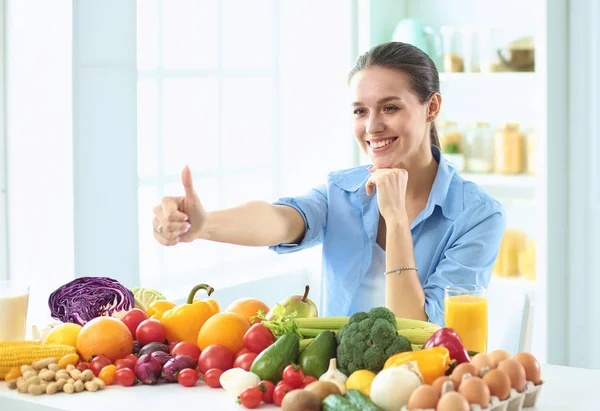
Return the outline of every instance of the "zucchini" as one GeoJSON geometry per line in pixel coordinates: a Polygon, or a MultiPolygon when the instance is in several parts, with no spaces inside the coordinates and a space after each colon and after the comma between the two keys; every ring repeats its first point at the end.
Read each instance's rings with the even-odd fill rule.
{"type": "Polygon", "coordinates": [[[359,391],[354,389],[351,389],[346,391],[345,395],[354,406],[363,411],[382,411],[382,409],[376,405],[366,396],[359,391]]]}
{"type": "Polygon", "coordinates": [[[322,402],[322,411],[360,411],[360,409],[353,405],[348,398],[340,395],[330,394],[322,402]]]}

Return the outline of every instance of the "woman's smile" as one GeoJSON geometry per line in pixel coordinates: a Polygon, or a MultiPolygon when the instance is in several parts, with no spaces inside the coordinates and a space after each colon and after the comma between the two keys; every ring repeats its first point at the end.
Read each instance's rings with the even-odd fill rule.
{"type": "Polygon", "coordinates": [[[370,149],[374,153],[379,153],[388,150],[392,145],[399,137],[387,137],[385,138],[375,138],[367,140],[367,143],[370,149]]]}

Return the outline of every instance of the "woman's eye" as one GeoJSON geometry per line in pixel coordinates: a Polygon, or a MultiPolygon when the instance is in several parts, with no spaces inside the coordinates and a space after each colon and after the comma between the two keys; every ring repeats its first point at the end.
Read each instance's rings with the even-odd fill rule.
{"type": "Polygon", "coordinates": [[[397,107],[390,105],[388,105],[384,107],[384,111],[392,111],[397,110],[397,107]]]}
{"type": "Polygon", "coordinates": [[[364,109],[355,109],[353,112],[354,115],[359,115],[364,113],[364,109]]]}

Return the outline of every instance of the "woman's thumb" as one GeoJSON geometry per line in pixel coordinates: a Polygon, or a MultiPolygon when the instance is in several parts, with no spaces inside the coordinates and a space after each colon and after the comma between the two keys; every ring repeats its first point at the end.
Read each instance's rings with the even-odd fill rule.
{"type": "Polygon", "coordinates": [[[190,199],[196,197],[196,194],[193,185],[191,172],[190,168],[186,165],[183,170],[182,173],[182,181],[185,191],[185,197],[190,199]]]}

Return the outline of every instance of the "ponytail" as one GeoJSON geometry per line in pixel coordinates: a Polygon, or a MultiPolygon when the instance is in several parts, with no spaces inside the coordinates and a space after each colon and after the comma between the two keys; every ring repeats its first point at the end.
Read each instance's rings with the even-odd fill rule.
{"type": "Polygon", "coordinates": [[[430,128],[430,136],[431,144],[441,149],[440,144],[439,138],[438,136],[437,129],[434,122],[432,122],[430,128]]]}

